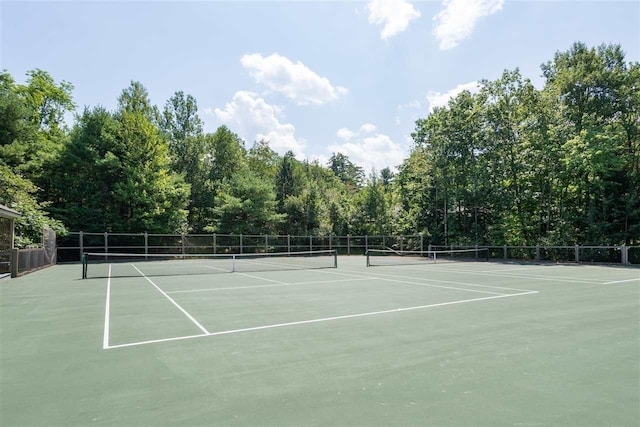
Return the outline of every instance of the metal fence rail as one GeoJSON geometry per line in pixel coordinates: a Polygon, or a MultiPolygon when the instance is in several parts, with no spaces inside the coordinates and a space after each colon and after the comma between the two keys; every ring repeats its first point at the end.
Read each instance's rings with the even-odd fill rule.
{"type": "Polygon", "coordinates": [[[431,245],[423,235],[331,236],[261,235],[225,234],[161,234],[139,233],[95,233],[71,232],[66,236],[58,238],[58,262],[79,262],[83,252],[103,252],[149,254],[230,254],[307,251],[312,250],[335,250],[342,255],[364,255],[368,249],[385,249],[417,251],[459,249],[489,248],[489,259],[535,261],[597,263],[640,264],[640,246],[546,246],[542,245],[530,246],[491,246],[431,245]]]}

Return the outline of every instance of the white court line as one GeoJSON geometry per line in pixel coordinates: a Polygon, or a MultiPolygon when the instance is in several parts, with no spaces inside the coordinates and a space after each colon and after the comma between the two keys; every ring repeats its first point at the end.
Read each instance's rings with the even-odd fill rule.
{"type": "Polygon", "coordinates": [[[110,312],[110,303],[111,281],[111,263],[108,270],[107,289],[106,293],[105,314],[104,326],[103,345],[103,349],[109,348],[110,312]]]}
{"type": "Polygon", "coordinates": [[[238,272],[236,273],[247,277],[258,279],[265,281],[271,282],[282,285],[286,285],[288,283],[284,282],[275,280],[253,275],[246,273],[238,272]]]}
{"type": "Polygon", "coordinates": [[[572,283],[593,284],[602,284],[594,279],[571,279],[554,276],[535,276],[491,273],[484,273],[479,271],[467,270],[458,270],[460,269],[453,270],[430,268],[432,267],[424,268],[412,268],[404,266],[402,268],[413,270],[426,272],[427,271],[432,271],[448,273],[453,273],[451,272],[477,275],[485,275],[499,277],[528,279],[533,280],[556,281],[572,283]]]}
{"type": "MultiPolygon", "coordinates": [[[[346,276],[362,278],[367,278],[372,279],[377,278],[381,280],[405,284],[417,286],[428,287],[440,288],[447,289],[458,290],[470,292],[487,294],[496,295],[505,295],[501,293],[487,291],[483,291],[474,289],[461,288],[449,286],[438,285],[427,283],[419,283],[411,282],[404,280],[391,279],[386,277],[356,275],[322,270],[321,272],[327,274],[341,275],[346,276]]],[[[423,279],[415,278],[409,278],[412,280],[416,281],[420,281],[423,279]]],[[[399,276],[395,275],[390,277],[407,277],[403,276],[399,276]]],[[[529,292],[527,289],[522,291],[529,292]]]]}
{"type": "Polygon", "coordinates": [[[313,281],[290,283],[271,284],[263,285],[239,286],[218,288],[196,289],[189,290],[167,291],[166,294],[182,293],[205,292],[210,292],[228,290],[244,289],[263,288],[268,287],[291,286],[300,286],[310,284],[322,284],[327,283],[332,284],[334,283],[347,282],[369,280],[385,280],[372,277],[368,277],[366,278],[353,279],[335,280],[313,281]]]}
{"type": "Polygon", "coordinates": [[[150,283],[182,312],[201,330],[206,334],[210,333],[183,308],[161,289],[150,279],[139,270],[135,265],[131,264],[133,268],[134,268],[150,283]]]}
{"type": "Polygon", "coordinates": [[[636,281],[640,281],[640,277],[637,278],[625,280],[612,281],[604,283],[603,284],[605,285],[612,284],[629,282],[636,281]]]}
{"type": "MultiPolygon", "coordinates": [[[[447,283],[468,286],[487,288],[494,289],[499,289],[516,291],[523,292],[529,292],[529,289],[524,289],[508,287],[504,287],[489,285],[482,285],[470,283],[453,281],[442,280],[430,278],[426,279],[418,278],[407,276],[392,275],[380,273],[366,273],[369,274],[375,274],[376,276],[380,276],[402,278],[415,280],[420,281],[434,282],[443,283],[447,283]]],[[[383,277],[379,278],[383,280],[388,280],[383,277]]],[[[420,271],[427,271],[429,270],[424,270],[420,269],[420,271]]],[[[355,271],[353,270],[347,270],[350,271],[355,271]]],[[[375,276],[371,276],[372,278],[375,276]]]]}
{"type": "Polygon", "coordinates": [[[539,293],[537,291],[523,292],[525,293],[499,295],[440,303],[425,305],[400,308],[338,316],[307,320],[267,325],[238,329],[215,332],[197,335],[179,337],[122,344],[109,347],[109,349],[121,348],[163,342],[182,340],[207,336],[213,336],[234,334],[238,333],[298,325],[324,322],[338,320],[380,315],[444,306],[496,299],[501,298],[506,298],[539,293]]]}
{"type": "Polygon", "coordinates": [[[541,267],[538,265],[534,266],[531,266],[516,268],[501,269],[489,270],[484,270],[479,272],[486,273],[492,273],[496,272],[497,273],[504,272],[508,273],[513,271],[517,271],[531,269],[535,269],[541,267]]]}

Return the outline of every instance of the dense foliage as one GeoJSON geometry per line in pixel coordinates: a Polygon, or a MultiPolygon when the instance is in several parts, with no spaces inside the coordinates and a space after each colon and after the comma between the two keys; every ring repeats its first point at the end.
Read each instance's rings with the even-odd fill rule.
{"type": "Polygon", "coordinates": [[[546,84],[539,90],[517,70],[506,70],[498,80],[481,82],[479,93],[464,92],[416,123],[412,150],[395,175],[389,168],[368,174],[342,153],[333,153],[327,165],[297,160],[292,153],[277,155],[266,141],[256,141],[250,149],[232,130],[224,126],[205,134],[195,98],[177,91],[161,110],[150,103],[145,86],[135,81],[121,93],[115,112],[94,106],[77,115],[71,129],[65,128],[63,116],[74,109],[71,83],[56,83],[48,73],[40,70],[30,71],[25,84],[17,84],[8,72],[0,73],[0,202],[24,213],[18,225],[21,246],[36,240],[42,225],[73,230],[128,232],[200,232],[358,235],[362,234],[423,233],[433,244],[631,244],[640,242],[640,64],[626,62],[620,46],[605,45],[592,49],[578,42],[541,67],[546,84]]]}

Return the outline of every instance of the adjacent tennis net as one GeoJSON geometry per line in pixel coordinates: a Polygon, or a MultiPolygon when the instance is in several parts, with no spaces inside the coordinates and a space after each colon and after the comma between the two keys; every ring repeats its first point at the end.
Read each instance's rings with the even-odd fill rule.
{"type": "Polygon", "coordinates": [[[337,268],[337,251],[333,250],[317,251],[276,253],[236,254],[133,254],[111,253],[84,253],[82,261],[82,278],[153,276],[172,276],[243,272],[251,272],[337,268]]]}
{"type": "Polygon", "coordinates": [[[489,252],[487,248],[473,248],[469,249],[448,250],[426,251],[398,251],[389,249],[381,250],[371,249],[367,251],[366,255],[367,259],[366,262],[368,267],[375,266],[381,266],[446,262],[465,261],[488,261],[489,257],[489,252]]]}

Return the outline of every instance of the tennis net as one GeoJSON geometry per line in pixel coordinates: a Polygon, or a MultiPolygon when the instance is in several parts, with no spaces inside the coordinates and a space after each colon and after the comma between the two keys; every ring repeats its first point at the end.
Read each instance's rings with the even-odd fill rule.
{"type": "Polygon", "coordinates": [[[84,253],[82,260],[82,278],[90,278],[153,276],[174,276],[242,272],[253,272],[337,268],[337,251],[333,250],[317,251],[274,253],[234,254],[134,254],[112,253],[84,253]]]}
{"type": "Polygon", "coordinates": [[[489,257],[489,253],[488,248],[473,248],[469,249],[444,250],[430,251],[399,251],[388,249],[381,250],[373,249],[368,250],[366,254],[367,260],[366,259],[367,267],[376,266],[402,265],[411,264],[433,263],[463,261],[488,261],[489,257]]]}

